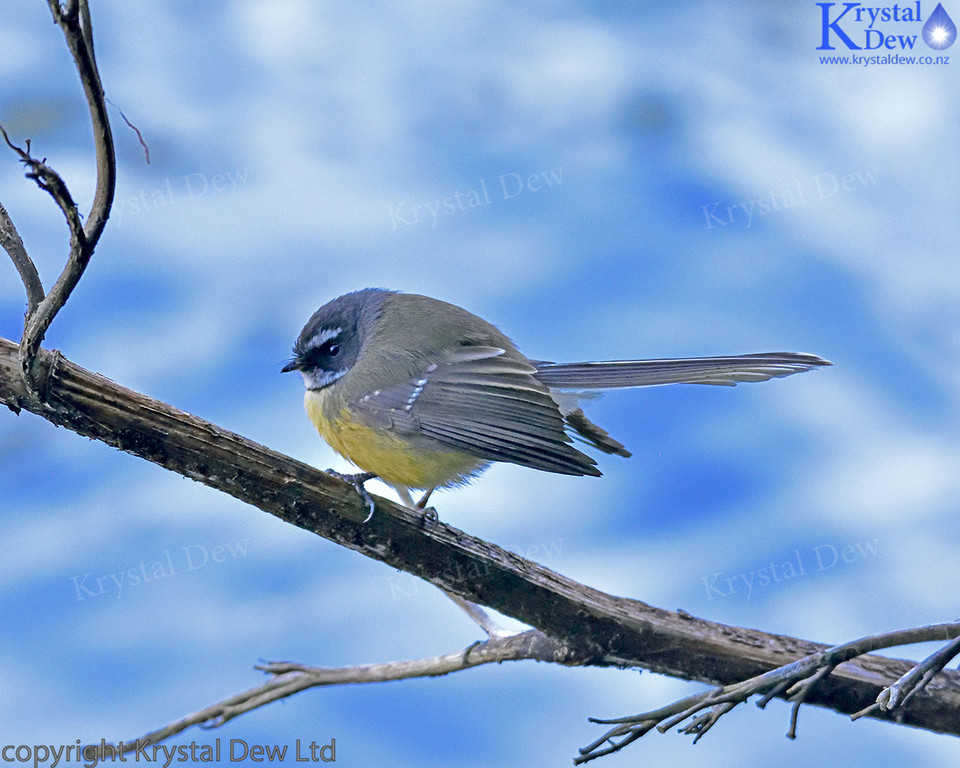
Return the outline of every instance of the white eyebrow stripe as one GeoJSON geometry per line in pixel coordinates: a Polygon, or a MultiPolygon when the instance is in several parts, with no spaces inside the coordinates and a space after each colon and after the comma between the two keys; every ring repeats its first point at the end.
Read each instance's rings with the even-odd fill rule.
{"type": "Polygon", "coordinates": [[[340,335],[343,331],[342,327],[325,328],[311,338],[304,347],[305,352],[320,346],[330,340],[335,338],[340,335]]]}

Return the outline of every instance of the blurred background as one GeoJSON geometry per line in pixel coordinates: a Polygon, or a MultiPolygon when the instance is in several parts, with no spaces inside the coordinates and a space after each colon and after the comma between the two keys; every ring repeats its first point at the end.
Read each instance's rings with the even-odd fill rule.
{"type": "MultiPolygon", "coordinates": [[[[831,643],[957,616],[960,474],[960,268],[957,264],[960,125],[957,66],[821,64],[824,21],[816,3],[334,3],[285,0],[145,5],[103,0],[92,7],[97,52],[119,152],[117,203],[93,262],[44,342],[80,365],[316,466],[349,469],[319,439],[302,412],[302,382],[278,373],[300,328],[318,305],[367,285],[423,293],[464,306],[500,326],[532,358],[574,360],[802,351],[834,360],[834,368],[736,389],[686,386],[615,392],[589,405],[588,414],[634,452],[633,459],[601,456],[602,479],[570,478],[499,465],[470,487],[433,496],[440,518],[596,588],[715,620],[831,643]],[[150,148],[150,164],[119,110],[139,128],[150,148]]],[[[264,658],[336,666],[449,653],[479,639],[479,631],[436,589],[188,480],[24,414],[0,413],[0,744],[61,744],[133,738],[262,681],[252,666],[264,658]]],[[[447,678],[309,691],[209,731],[189,730],[172,744],[330,742],[343,766],[563,765],[602,731],[586,717],[614,717],[655,708],[704,687],[650,674],[521,663],[476,669],[447,678]]],[[[957,739],[804,707],[797,741],[785,740],[790,706],[775,701],[763,712],[748,704],[726,716],[694,750],[686,736],[651,734],[602,766],[673,761],[689,766],[957,765],[957,739]]],[[[63,174],[85,212],[95,184],[89,122],[76,72],[45,2],[20,0],[0,8],[0,123],[63,174]]],[[[61,268],[68,242],[62,216],[6,150],[0,153],[0,193],[48,287],[61,268]]],[[[19,339],[26,300],[17,273],[0,258],[0,336],[19,339]]],[[[877,23],[888,35],[919,34],[920,23],[877,23]]],[[[898,657],[922,658],[931,646],[894,650],[898,657]]],[[[862,44],[865,24],[838,26],[862,44]]],[[[832,54],[851,53],[831,31],[832,54]]]]}

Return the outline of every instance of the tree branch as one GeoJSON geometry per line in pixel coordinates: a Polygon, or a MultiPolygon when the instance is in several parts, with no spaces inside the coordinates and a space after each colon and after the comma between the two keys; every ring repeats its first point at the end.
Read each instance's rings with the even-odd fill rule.
{"type": "MultiPolygon", "coordinates": [[[[11,258],[20,275],[26,291],[27,299],[27,317],[34,313],[44,298],[44,290],[36,267],[26,251],[22,240],[13,222],[2,203],[0,203],[0,243],[11,258]]],[[[1,125],[0,129],[9,146],[10,142],[1,125]]]]}
{"type": "Polygon", "coordinates": [[[86,246],[86,239],[81,218],[75,202],[66,184],[58,173],[46,163],[46,159],[38,160],[32,156],[29,138],[25,149],[13,144],[1,125],[0,130],[6,144],[18,155],[20,162],[28,168],[26,177],[36,182],[39,187],[50,194],[65,216],[71,236],[71,251],[86,246]]]}
{"type": "MultiPolygon", "coordinates": [[[[694,744],[725,714],[754,694],[765,694],[757,704],[762,708],[774,697],[782,697],[794,702],[787,738],[795,738],[800,704],[809,700],[814,690],[823,684],[839,665],[883,648],[954,638],[953,642],[930,658],[941,657],[958,642],[960,623],[947,623],[914,628],[870,636],[832,647],[746,680],[690,696],[656,710],[633,716],[609,720],[591,718],[591,722],[616,725],[597,740],[581,750],[574,763],[580,764],[617,752],[655,728],[662,733],[681,724],[689,718],[694,719],[681,729],[681,733],[694,734],[694,744]],[[709,712],[697,715],[708,708],[709,712]]],[[[928,659],[903,677],[915,677],[920,667],[931,666],[928,659]]],[[[852,715],[853,719],[873,712],[878,704],[852,715]]],[[[888,698],[889,687],[880,692],[879,698],[888,698]]]]}
{"type": "MultiPolygon", "coordinates": [[[[84,89],[91,118],[96,156],[97,182],[94,198],[86,224],[82,224],[75,202],[62,178],[44,161],[31,158],[29,142],[25,151],[11,145],[30,170],[26,175],[52,195],[66,217],[70,231],[70,250],[64,269],[50,291],[27,316],[20,345],[20,364],[27,388],[36,391],[34,364],[41,343],[52,321],[69,297],[82,275],[93,253],[110,213],[116,185],[115,151],[101,82],[94,55],[91,20],[87,0],[72,0],[63,8],[57,0],[48,1],[54,19],[64,33],[84,89]]],[[[31,288],[27,286],[29,302],[31,288]]]]}
{"type": "MultiPolygon", "coordinates": [[[[585,660],[574,649],[558,642],[536,630],[529,630],[507,637],[492,638],[456,652],[428,658],[337,668],[322,668],[287,662],[274,662],[254,667],[273,676],[268,682],[223,700],[146,734],[138,739],[123,742],[122,754],[135,751],[138,745],[155,744],[172,737],[192,726],[210,728],[219,727],[238,716],[313,687],[385,682],[416,678],[441,676],[486,664],[510,661],[532,660],[576,666],[585,660]]],[[[109,748],[98,753],[102,760],[109,752],[109,748]]]]}
{"type": "MultiPolygon", "coordinates": [[[[615,666],[636,665],[673,676],[718,685],[732,684],[778,668],[787,660],[799,659],[828,649],[824,645],[744,628],[732,627],[653,607],[639,601],[615,597],[578,583],[441,522],[425,523],[421,515],[378,498],[376,514],[364,525],[367,510],[350,485],[168,405],[122,387],[63,359],[59,354],[41,351],[37,363],[42,397],[27,391],[18,373],[16,345],[0,339],[0,402],[15,408],[25,408],[85,436],[92,437],[232,495],[301,528],[420,577],[442,589],[515,618],[564,643],[583,650],[584,663],[615,666]]],[[[844,664],[807,695],[807,702],[850,714],[868,707],[882,690],[908,671],[912,663],[865,655],[844,664]]],[[[869,713],[870,717],[901,722],[934,731],[960,735],[960,674],[950,671],[938,675],[925,693],[895,715],[881,710],[869,713]]]]}
{"type": "Polygon", "coordinates": [[[99,239],[110,213],[116,187],[116,163],[115,150],[100,75],[96,64],[88,0],[71,0],[66,8],[62,8],[57,0],[48,0],[54,20],[61,28],[74,60],[86,97],[91,118],[96,156],[97,181],[95,195],[84,229],[84,233],[92,251],[99,239]]]}
{"type": "Polygon", "coordinates": [[[861,711],[851,715],[851,719],[858,719],[879,709],[890,711],[906,706],[912,697],[925,688],[937,673],[941,671],[948,663],[960,653],[960,637],[956,637],[949,643],[936,651],[918,664],[894,683],[886,688],[879,694],[875,703],[861,711]]]}

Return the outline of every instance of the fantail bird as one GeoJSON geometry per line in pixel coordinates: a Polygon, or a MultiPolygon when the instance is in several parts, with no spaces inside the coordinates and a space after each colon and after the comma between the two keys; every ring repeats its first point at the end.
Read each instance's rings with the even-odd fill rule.
{"type": "Polygon", "coordinates": [[[425,296],[367,288],[338,297],[316,311],[300,333],[284,372],[299,370],[306,388],[305,405],[308,415],[328,445],[363,470],[362,474],[341,476],[355,484],[373,514],[373,503],[362,483],[376,476],[397,490],[405,505],[414,507],[410,489],[427,491],[416,507],[423,508],[433,489],[459,485],[482,472],[491,462],[502,461],[560,474],[601,476],[594,459],[572,446],[571,432],[601,452],[629,457],[631,452],[586,417],[576,402],[576,392],[675,383],[732,385],[790,375],[832,363],[809,353],[777,353],[697,358],[558,363],[529,359],[495,326],[457,306],[425,296]]]}

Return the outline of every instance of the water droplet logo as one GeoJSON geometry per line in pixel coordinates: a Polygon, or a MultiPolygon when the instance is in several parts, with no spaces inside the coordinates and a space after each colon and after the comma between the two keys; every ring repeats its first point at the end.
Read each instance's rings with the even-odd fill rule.
{"type": "Polygon", "coordinates": [[[941,4],[938,4],[932,13],[922,29],[923,39],[930,48],[937,50],[943,50],[948,48],[956,41],[957,29],[954,23],[941,4]]]}

